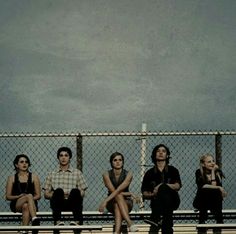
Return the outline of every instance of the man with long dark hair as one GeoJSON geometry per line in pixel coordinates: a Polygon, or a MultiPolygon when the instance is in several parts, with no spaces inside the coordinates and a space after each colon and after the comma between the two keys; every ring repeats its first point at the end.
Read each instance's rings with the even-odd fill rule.
{"type": "Polygon", "coordinates": [[[145,173],[143,180],[141,189],[144,199],[149,199],[151,202],[151,211],[152,211],[150,219],[144,221],[151,224],[150,233],[156,233],[160,229],[162,230],[162,234],[173,234],[173,211],[179,207],[180,201],[178,194],[178,190],[182,187],[179,172],[175,167],[169,165],[170,153],[169,148],[163,144],[159,144],[153,149],[151,157],[154,166],[145,173]]]}

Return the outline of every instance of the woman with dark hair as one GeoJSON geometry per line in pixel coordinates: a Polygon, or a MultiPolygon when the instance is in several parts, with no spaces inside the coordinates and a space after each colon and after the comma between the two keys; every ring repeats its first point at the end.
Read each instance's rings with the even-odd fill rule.
{"type": "Polygon", "coordinates": [[[121,227],[123,218],[127,223],[130,231],[133,232],[137,232],[137,227],[133,223],[130,218],[129,213],[133,206],[133,199],[137,199],[133,193],[129,192],[129,186],[132,180],[132,175],[131,171],[128,171],[123,168],[124,164],[124,156],[118,152],[114,152],[110,157],[110,162],[112,169],[107,171],[103,174],[103,179],[104,183],[108,190],[108,197],[103,201],[99,207],[99,212],[103,212],[106,207],[108,211],[114,214],[115,218],[115,228],[114,233],[117,234],[121,233],[121,227]]]}
{"type": "Polygon", "coordinates": [[[208,216],[207,211],[210,210],[215,217],[216,223],[223,223],[222,207],[222,203],[223,199],[227,194],[222,185],[222,179],[224,176],[222,172],[219,168],[217,164],[215,163],[214,158],[211,154],[206,154],[200,157],[200,168],[196,170],[195,175],[196,182],[197,186],[197,191],[196,196],[193,203],[193,207],[199,210],[199,223],[202,224],[206,221],[208,216]]]}
{"type": "Polygon", "coordinates": [[[158,144],[160,145],[155,146],[152,152],[151,158],[154,166],[147,171],[144,176],[141,189],[144,199],[147,199],[151,201],[151,215],[150,219],[143,220],[148,223],[151,224],[150,233],[156,233],[161,229],[163,234],[173,234],[173,211],[177,209],[180,203],[178,192],[181,187],[181,181],[178,169],[173,166],[169,165],[170,153],[169,148],[163,144],[158,144]]]}
{"type": "MultiPolygon", "coordinates": [[[[10,201],[10,207],[11,211],[16,212],[22,212],[22,225],[27,226],[32,220],[32,225],[39,225],[39,220],[36,215],[37,209],[37,202],[41,197],[41,192],[40,183],[39,179],[37,175],[29,171],[30,161],[27,155],[21,154],[16,156],[13,162],[15,170],[16,171],[15,175],[9,176],[7,181],[6,188],[6,199],[10,201]]],[[[25,230],[19,233],[27,233],[25,230]]],[[[36,231],[32,233],[38,233],[36,231]]]]}

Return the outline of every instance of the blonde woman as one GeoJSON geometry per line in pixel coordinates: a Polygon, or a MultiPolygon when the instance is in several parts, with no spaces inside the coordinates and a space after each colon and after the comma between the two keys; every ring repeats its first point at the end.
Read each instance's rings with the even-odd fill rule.
{"type": "Polygon", "coordinates": [[[217,223],[223,223],[222,208],[222,203],[223,199],[227,194],[225,190],[222,186],[222,180],[224,176],[222,172],[219,168],[217,164],[215,163],[214,158],[211,154],[206,154],[200,157],[200,168],[196,170],[195,175],[196,182],[197,186],[197,193],[193,203],[194,207],[199,210],[199,223],[205,223],[208,217],[207,212],[209,209],[214,216],[217,223]]]}

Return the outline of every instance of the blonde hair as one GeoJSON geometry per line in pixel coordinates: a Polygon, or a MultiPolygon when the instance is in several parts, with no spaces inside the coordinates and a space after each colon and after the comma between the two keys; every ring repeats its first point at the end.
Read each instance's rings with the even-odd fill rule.
{"type": "MultiPolygon", "coordinates": [[[[214,160],[214,156],[212,154],[208,153],[205,154],[200,157],[200,170],[201,174],[204,179],[204,180],[208,181],[206,174],[206,172],[203,166],[204,163],[207,157],[212,157],[214,160]]],[[[222,181],[222,177],[224,177],[223,173],[221,171],[220,174],[218,170],[215,172],[216,178],[217,176],[220,182],[222,181]]]]}

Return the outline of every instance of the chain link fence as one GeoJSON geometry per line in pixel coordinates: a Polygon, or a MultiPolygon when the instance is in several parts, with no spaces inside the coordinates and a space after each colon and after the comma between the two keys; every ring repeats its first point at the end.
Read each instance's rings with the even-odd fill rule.
{"type": "MultiPolygon", "coordinates": [[[[161,143],[165,144],[170,148],[171,154],[170,164],[178,168],[181,176],[183,186],[179,192],[181,199],[180,210],[193,209],[192,202],[196,192],[195,177],[195,171],[199,166],[199,157],[203,154],[210,153],[216,156],[216,161],[221,167],[226,177],[223,183],[228,195],[224,202],[224,209],[235,209],[236,185],[234,180],[236,177],[236,173],[235,169],[236,165],[235,157],[236,151],[236,132],[230,132],[164,132],[100,133],[62,134],[0,134],[0,141],[1,169],[1,176],[0,189],[1,193],[0,206],[0,211],[10,211],[9,204],[5,199],[5,187],[8,176],[14,174],[14,170],[13,161],[16,155],[23,153],[29,156],[31,162],[31,166],[30,170],[38,175],[40,179],[42,188],[44,184],[48,172],[54,170],[58,167],[58,161],[56,155],[57,149],[62,146],[66,146],[72,149],[73,155],[71,162],[71,166],[81,168],[89,186],[84,199],[84,211],[96,211],[100,203],[107,195],[107,191],[103,183],[102,176],[103,172],[110,169],[109,159],[111,154],[117,151],[122,153],[125,158],[124,168],[133,172],[133,180],[130,187],[130,191],[140,195],[141,182],[145,171],[153,166],[151,160],[151,153],[154,146],[161,143]]],[[[39,203],[39,211],[50,211],[49,201],[44,199],[42,190],[42,197],[39,203]]],[[[150,210],[148,201],[145,201],[141,209],[139,205],[135,205],[133,210],[150,210]]]]}

